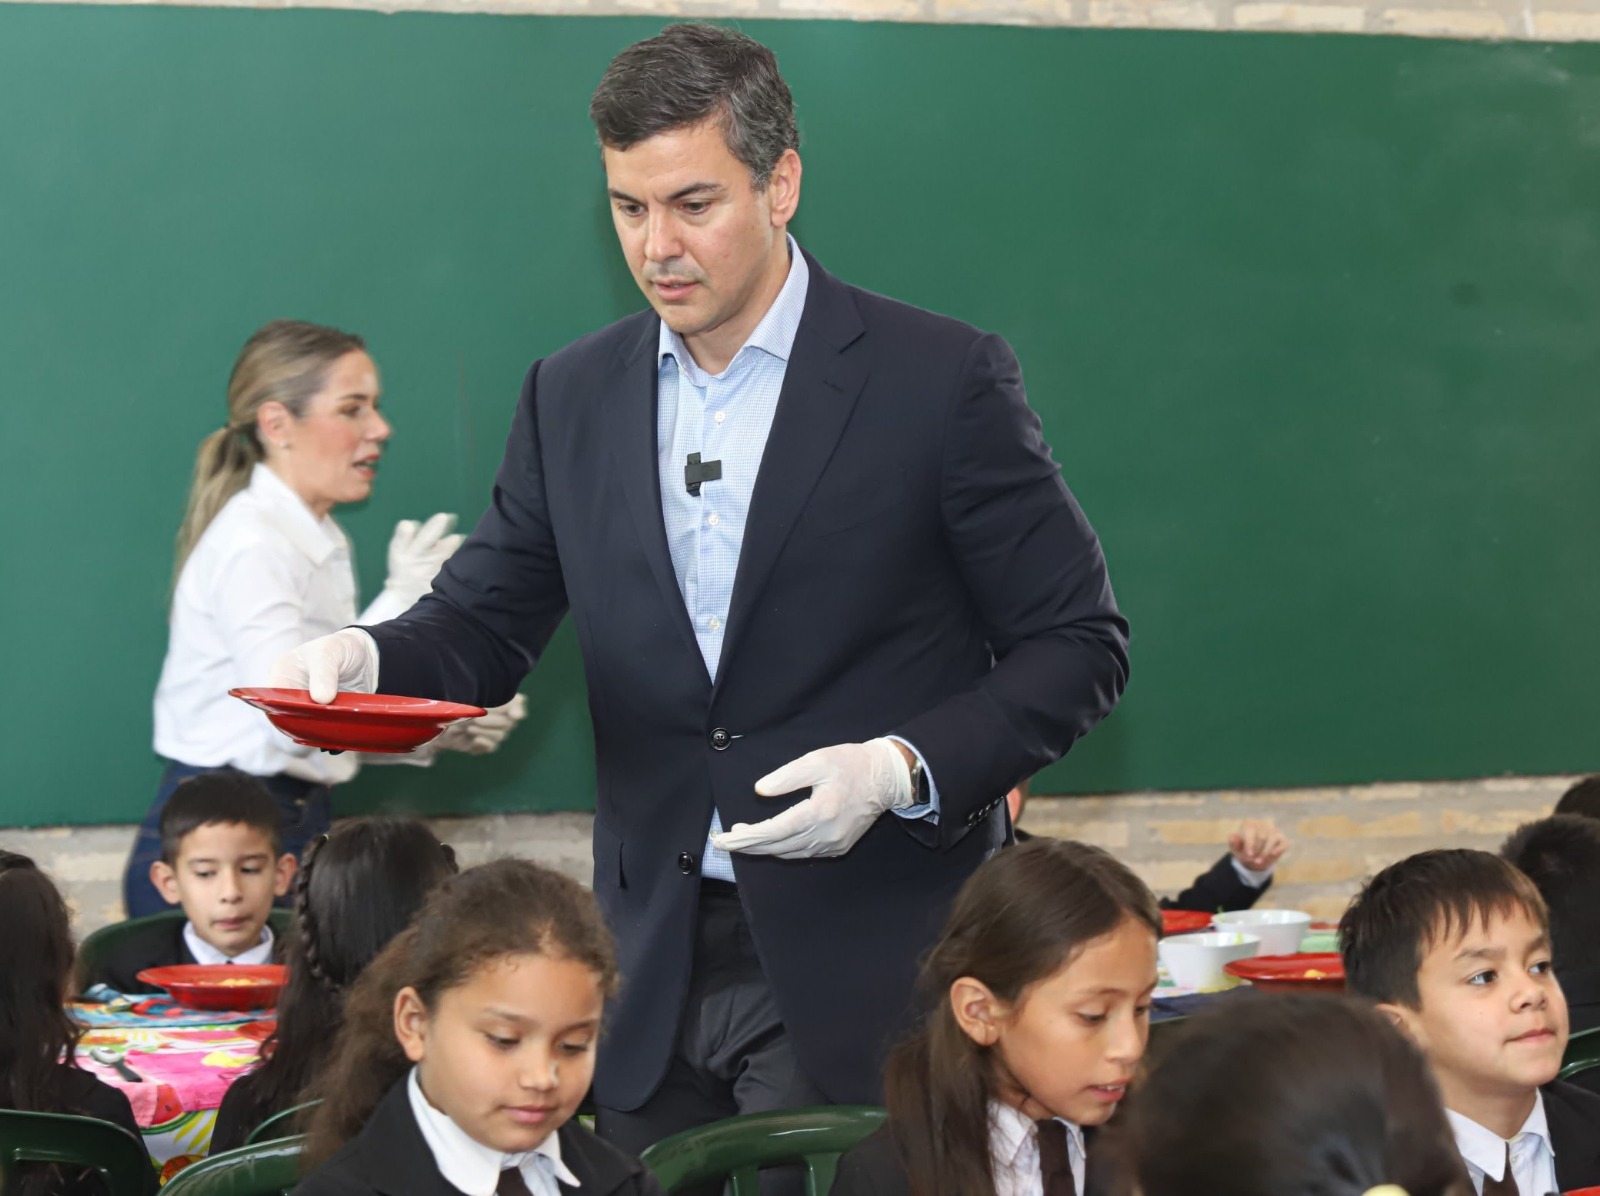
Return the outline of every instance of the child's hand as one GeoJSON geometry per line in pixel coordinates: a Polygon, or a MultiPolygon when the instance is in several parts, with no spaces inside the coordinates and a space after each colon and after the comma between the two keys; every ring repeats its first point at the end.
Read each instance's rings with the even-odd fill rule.
{"type": "Polygon", "coordinates": [[[1289,838],[1269,820],[1245,820],[1229,838],[1230,853],[1246,869],[1257,872],[1270,870],[1291,846],[1289,838]]]}

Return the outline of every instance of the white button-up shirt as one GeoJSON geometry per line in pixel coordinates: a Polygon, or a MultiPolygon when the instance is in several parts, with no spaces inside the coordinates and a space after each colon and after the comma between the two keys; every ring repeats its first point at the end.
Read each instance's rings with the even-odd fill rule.
{"type": "Polygon", "coordinates": [[[185,923],[183,934],[186,946],[198,964],[207,965],[233,964],[238,965],[258,965],[271,963],[275,937],[270,926],[264,926],[259,943],[234,956],[229,956],[200,937],[191,920],[185,923]]]}
{"type": "Polygon", "coordinates": [[[532,1196],[559,1196],[559,1182],[575,1188],[580,1187],[580,1181],[562,1161],[558,1134],[553,1130],[535,1150],[518,1154],[506,1155],[477,1141],[460,1128],[448,1115],[431,1105],[421,1089],[414,1067],[406,1083],[410,1105],[423,1137],[444,1179],[467,1196],[495,1196],[501,1171],[514,1167],[519,1171],[532,1196]]]}
{"type": "MultiPolygon", "coordinates": [[[[259,711],[227,695],[232,687],[265,685],[272,662],[301,643],[357,623],[357,585],[349,540],[331,516],[319,517],[265,464],[256,464],[247,487],[231,498],[203,533],[182,569],[171,604],[168,650],[154,700],[155,752],[169,760],[206,768],[231,766],[260,777],[286,773],[314,783],[338,784],[355,776],[361,758],[355,753],[331,755],[297,744],[274,728],[259,711]]],[[[402,614],[398,601],[382,596],[358,619],[368,624],[402,614]]]]}
{"type": "MultiPolygon", "coordinates": [[[[1044,1196],[1037,1131],[1034,1121],[1012,1106],[991,1100],[989,1106],[991,1167],[997,1196],[1044,1196]]],[[[1068,1131],[1068,1153],[1076,1191],[1082,1194],[1085,1190],[1086,1152],[1082,1129],[1074,1123],[1058,1118],[1068,1131]]]]}
{"type": "MultiPolygon", "coordinates": [[[[1520,1130],[1509,1142],[1511,1171],[1519,1192],[1524,1196],[1545,1196],[1558,1191],[1553,1145],[1551,1141],[1541,1093],[1536,1093],[1535,1105],[1520,1130]]],[[[1475,1191],[1481,1194],[1486,1176],[1498,1181],[1504,1177],[1508,1142],[1497,1134],[1467,1117],[1447,1109],[1446,1113],[1459,1151],[1467,1165],[1475,1191]]]]}

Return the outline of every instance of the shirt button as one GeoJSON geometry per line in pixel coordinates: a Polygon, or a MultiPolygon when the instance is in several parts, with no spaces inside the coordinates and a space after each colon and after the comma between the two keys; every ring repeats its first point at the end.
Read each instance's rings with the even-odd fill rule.
{"type": "Polygon", "coordinates": [[[720,521],[720,516],[714,512],[708,516],[708,522],[710,526],[715,527],[719,525],[720,521]]]}
{"type": "Polygon", "coordinates": [[[694,856],[687,852],[683,852],[678,856],[677,863],[680,872],[685,875],[692,875],[695,867],[696,862],[694,856]]]}
{"type": "Polygon", "coordinates": [[[713,415],[714,422],[719,425],[725,422],[727,412],[720,410],[713,415]]]}
{"type": "Polygon", "coordinates": [[[713,615],[708,621],[708,626],[710,630],[715,631],[719,630],[722,624],[719,618],[713,615]]]}
{"type": "Polygon", "coordinates": [[[730,746],[732,739],[731,733],[725,728],[717,727],[711,732],[709,738],[710,744],[714,750],[723,751],[730,746]]]}

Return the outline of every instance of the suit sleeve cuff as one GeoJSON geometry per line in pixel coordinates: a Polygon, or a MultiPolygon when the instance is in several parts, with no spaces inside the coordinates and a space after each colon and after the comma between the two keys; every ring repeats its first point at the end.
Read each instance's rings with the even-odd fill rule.
{"type": "Polygon", "coordinates": [[[922,767],[923,773],[927,780],[929,798],[926,802],[893,811],[899,817],[911,820],[926,819],[930,824],[938,825],[940,813],[940,799],[936,782],[922,753],[911,743],[900,737],[891,735],[886,737],[892,741],[902,745],[913,753],[922,767]]]}
{"type": "Polygon", "coordinates": [[[1272,867],[1262,870],[1253,870],[1246,867],[1236,857],[1230,856],[1230,861],[1237,876],[1242,883],[1252,888],[1260,889],[1266,886],[1272,879],[1274,870],[1272,867]]]}

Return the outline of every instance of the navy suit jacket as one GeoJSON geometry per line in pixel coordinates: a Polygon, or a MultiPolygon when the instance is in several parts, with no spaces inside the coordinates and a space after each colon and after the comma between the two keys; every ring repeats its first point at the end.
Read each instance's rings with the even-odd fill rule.
{"type": "Polygon", "coordinates": [[[1111,710],[1127,681],[1127,626],[1116,609],[1098,539],[1065,485],[1026,403],[1018,362],[1001,338],[841,283],[809,258],[810,286],[748,514],[717,679],[710,681],[673,573],[663,522],[656,443],[658,317],[645,310],[567,346],[529,369],[489,509],[420,603],[398,619],[369,628],[379,647],[382,690],[491,705],[508,701],[570,608],[584,661],[596,746],[595,891],[618,943],[623,982],[598,1061],[595,1096],[605,1108],[637,1109],[661,1083],[676,1036],[689,979],[701,851],[714,806],[724,827],[765,819],[805,796],[757,798],[754,781],[812,749],[897,733],[922,751],[942,798],[938,823],[883,816],[843,858],[800,860],[734,855],[735,872],[760,957],[807,1076],[836,1102],[875,1102],[885,1047],[907,1021],[915,970],[962,882],[1005,839],[1004,793],[1063,753],[1111,710]]]}

